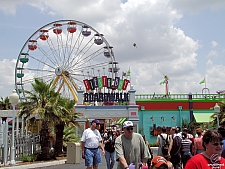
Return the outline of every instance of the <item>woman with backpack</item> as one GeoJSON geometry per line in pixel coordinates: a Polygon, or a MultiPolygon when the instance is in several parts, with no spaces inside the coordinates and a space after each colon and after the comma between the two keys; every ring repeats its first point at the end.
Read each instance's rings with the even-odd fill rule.
{"type": "Polygon", "coordinates": [[[170,143],[170,138],[168,134],[166,134],[166,128],[164,125],[162,128],[162,132],[161,134],[157,136],[156,145],[157,147],[158,145],[158,151],[157,156],[162,156],[167,159],[168,159],[168,150],[170,143]]]}

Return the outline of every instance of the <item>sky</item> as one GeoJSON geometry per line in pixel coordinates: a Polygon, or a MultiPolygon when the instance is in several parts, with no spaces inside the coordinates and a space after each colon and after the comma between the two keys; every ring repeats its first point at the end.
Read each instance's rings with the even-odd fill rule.
{"type": "MultiPolygon", "coordinates": [[[[219,90],[225,90],[225,60],[224,56],[225,52],[225,0],[187,0],[126,0],[97,0],[93,1],[83,0],[60,0],[56,1],[52,0],[45,1],[41,0],[32,1],[28,0],[0,0],[0,65],[0,71],[1,75],[0,86],[0,97],[8,97],[15,88],[15,70],[17,61],[21,51],[29,38],[38,30],[42,27],[52,22],[60,20],[72,20],[79,21],[88,25],[104,35],[104,37],[113,49],[115,59],[119,64],[120,69],[119,73],[130,70],[130,82],[136,91],[136,94],[165,94],[165,84],[161,85],[160,84],[166,74],[169,79],[169,92],[172,94],[202,93],[202,89],[206,87],[212,94],[219,90]],[[205,78],[206,83],[198,84],[205,78]]],[[[31,67],[33,63],[28,63],[31,67]]]]}

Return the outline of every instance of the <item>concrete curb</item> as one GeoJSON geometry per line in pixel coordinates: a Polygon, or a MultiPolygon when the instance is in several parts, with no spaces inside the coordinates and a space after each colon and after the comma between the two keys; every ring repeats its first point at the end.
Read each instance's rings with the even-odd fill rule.
{"type": "Polygon", "coordinates": [[[16,168],[15,169],[17,168],[22,169],[29,169],[43,167],[53,166],[56,165],[65,164],[66,160],[67,159],[62,159],[64,160],[59,160],[55,161],[47,162],[38,163],[25,165],[17,165],[17,164],[13,166],[5,166],[2,168],[1,166],[0,169],[9,169],[14,168],[12,169],[16,168]]]}

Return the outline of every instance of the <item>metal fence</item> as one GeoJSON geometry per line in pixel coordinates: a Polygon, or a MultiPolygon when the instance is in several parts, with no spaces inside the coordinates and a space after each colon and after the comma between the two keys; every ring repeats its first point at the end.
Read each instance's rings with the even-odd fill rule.
{"type": "MultiPolygon", "coordinates": [[[[28,156],[32,155],[41,151],[40,140],[40,135],[34,135],[20,136],[20,134],[17,138],[16,136],[14,141],[15,145],[15,159],[16,161],[21,160],[21,157],[26,155],[28,156]]],[[[1,145],[0,157],[1,161],[2,164],[6,164],[10,163],[11,157],[12,143],[11,141],[12,137],[10,136],[8,136],[8,144],[4,145],[1,145]]]]}

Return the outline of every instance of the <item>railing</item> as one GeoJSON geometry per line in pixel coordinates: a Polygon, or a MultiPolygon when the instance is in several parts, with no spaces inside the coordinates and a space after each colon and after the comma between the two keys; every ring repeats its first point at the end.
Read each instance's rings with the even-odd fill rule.
{"type": "MultiPolygon", "coordinates": [[[[40,150],[40,135],[35,135],[31,136],[27,135],[29,136],[21,136],[15,137],[15,160],[20,160],[20,159],[23,155],[27,155],[29,156],[34,154],[38,151],[40,150]]],[[[2,164],[5,158],[8,163],[10,160],[11,154],[11,147],[12,147],[10,139],[12,138],[8,137],[8,145],[0,148],[2,148],[2,150],[0,154],[0,157],[2,164]],[[4,157],[4,149],[6,149],[7,150],[6,157],[4,157]]]]}
{"type": "Polygon", "coordinates": [[[218,100],[223,99],[225,98],[225,94],[167,94],[169,95],[161,94],[137,94],[135,95],[135,99],[136,101],[147,100],[151,101],[158,100],[188,100],[192,95],[192,100],[204,100],[208,99],[212,100],[213,99],[218,100]]]}

